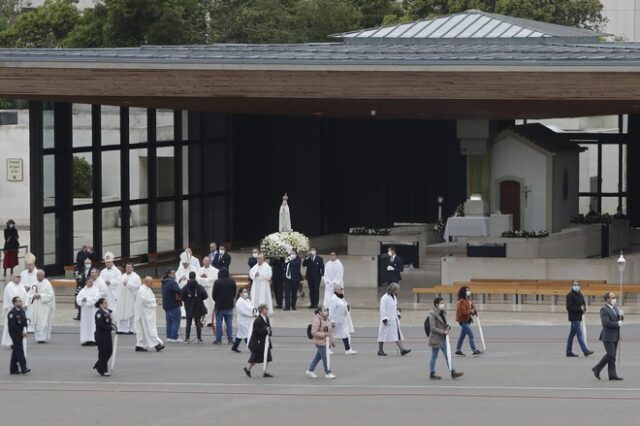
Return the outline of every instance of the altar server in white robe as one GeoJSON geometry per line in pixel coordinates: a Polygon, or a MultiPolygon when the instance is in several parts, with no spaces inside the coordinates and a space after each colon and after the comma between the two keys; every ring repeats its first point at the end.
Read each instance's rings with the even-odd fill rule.
{"type": "Polygon", "coordinates": [[[251,299],[255,308],[263,304],[267,306],[269,314],[273,313],[272,298],[271,293],[270,280],[272,276],[272,269],[270,265],[265,262],[264,254],[259,253],[257,260],[257,264],[252,267],[249,273],[250,278],[253,282],[251,289],[251,299]]]}
{"type": "Polygon", "coordinates": [[[358,353],[351,348],[350,336],[354,331],[349,309],[349,304],[344,298],[344,288],[342,284],[335,284],[334,293],[331,298],[328,307],[329,318],[334,325],[332,337],[342,339],[344,346],[346,355],[354,355],[358,353]]]}
{"type": "Polygon", "coordinates": [[[90,277],[93,281],[94,285],[98,290],[100,294],[100,297],[106,299],[104,300],[108,300],[109,293],[109,289],[105,282],[99,274],[99,270],[96,267],[92,268],[90,273],[90,277]]]}
{"type": "MultiPolygon", "coordinates": [[[[204,302],[208,313],[207,317],[211,319],[214,311],[214,303],[212,298],[214,282],[218,279],[218,269],[212,266],[208,257],[204,257],[202,263],[203,267],[199,268],[196,274],[196,279],[199,284],[203,286],[208,296],[204,302]]],[[[211,321],[207,319],[207,326],[211,326],[211,321]]]]}
{"type": "Polygon", "coordinates": [[[8,314],[13,308],[12,300],[16,297],[20,297],[22,301],[27,301],[27,292],[24,287],[20,283],[20,275],[16,273],[12,277],[12,281],[6,284],[3,297],[3,312],[4,328],[2,338],[2,346],[10,347],[13,344],[9,333],[7,321],[8,314]]]}
{"type": "Polygon", "coordinates": [[[241,352],[238,348],[242,340],[248,341],[254,320],[257,315],[257,311],[254,307],[250,299],[248,290],[245,288],[239,291],[235,306],[237,317],[237,330],[235,340],[231,350],[237,353],[241,352]]]}
{"type": "Polygon", "coordinates": [[[136,352],[146,352],[148,348],[155,348],[158,352],[164,349],[163,341],[158,336],[156,320],[156,307],[157,305],[155,296],[151,288],[153,280],[151,277],[147,276],[140,288],[137,295],[135,303],[135,312],[136,352]]]}
{"type": "Polygon", "coordinates": [[[381,297],[380,302],[380,316],[378,338],[379,349],[378,356],[387,356],[383,349],[384,342],[395,342],[398,346],[403,356],[411,352],[411,349],[405,349],[402,344],[403,336],[400,325],[400,314],[397,305],[397,296],[400,286],[396,283],[391,283],[388,287],[386,294],[381,297]]]}
{"type": "Polygon", "coordinates": [[[51,336],[51,332],[55,311],[55,295],[52,287],[49,281],[45,278],[45,274],[43,270],[38,270],[37,275],[37,281],[28,292],[28,302],[31,313],[31,320],[34,330],[35,340],[39,343],[44,343],[50,340],[51,336]]]}
{"type": "Polygon", "coordinates": [[[324,299],[322,303],[323,306],[328,306],[334,294],[334,289],[337,284],[344,284],[344,269],[342,264],[335,252],[330,252],[330,260],[325,265],[324,282],[325,286],[324,299]]]}
{"type": "MultiPolygon", "coordinates": [[[[189,260],[188,252],[184,251],[180,256],[181,262],[176,273],[175,279],[181,289],[187,284],[189,275],[192,270],[196,273],[197,269],[193,270],[189,260]]],[[[181,318],[186,318],[186,311],[183,303],[181,306],[181,318]]]]}
{"type": "Polygon", "coordinates": [[[114,265],[114,255],[110,252],[106,252],[104,258],[105,268],[100,273],[100,277],[105,283],[108,289],[107,296],[108,306],[115,308],[117,300],[117,293],[122,274],[120,270],[114,265]]]}
{"type": "Polygon", "coordinates": [[[134,318],[135,310],[136,297],[141,285],[141,280],[138,274],[134,270],[134,265],[131,263],[126,263],[125,272],[121,277],[118,287],[117,297],[116,295],[117,302],[111,318],[117,323],[117,329],[119,334],[133,334],[132,330],[134,318]]]}
{"type": "Polygon", "coordinates": [[[96,286],[93,277],[89,276],[85,282],[85,286],[78,293],[76,297],[76,304],[81,308],[80,335],[80,341],[82,346],[95,346],[95,339],[94,335],[95,331],[95,314],[97,310],[96,303],[101,297],[100,291],[96,286]]]}

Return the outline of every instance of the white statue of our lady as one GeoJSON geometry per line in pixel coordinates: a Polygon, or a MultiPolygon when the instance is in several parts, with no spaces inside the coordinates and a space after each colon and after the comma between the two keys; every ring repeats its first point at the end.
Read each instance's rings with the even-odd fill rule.
{"type": "Polygon", "coordinates": [[[280,208],[279,215],[279,233],[287,233],[292,232],[292,228],[289,207],[287,202],[288,197],[286,193],[282,198],[282,204],[280,208]]]}

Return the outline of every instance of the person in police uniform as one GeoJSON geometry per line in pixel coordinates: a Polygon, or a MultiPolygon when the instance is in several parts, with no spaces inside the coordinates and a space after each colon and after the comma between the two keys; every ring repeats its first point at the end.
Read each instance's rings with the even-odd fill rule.
{"type": "Polygon", "coordinates": [[[23,303],[21,297],[14,297],[12,300],[13,308],[8,315],[8,322],[9,332],[12,342],[12,352],[10,364],[10,374],[26,374],[32,370],[27,368],[23,345],[23,338],[27,338],[27,325],[26,312],[22,309],[23,303]]]}
{"type": "Polygon", "coordinates": [[[112,355],[113,351],[112,337],[113,323],[106,298],[100,298],[95,305],[98,309],[94,315],[96,328],[94,336],[98,349],[98,360],[93,368],[102,376],[110,376],[110,372],[108,370],[108,362],[112,355]]]}

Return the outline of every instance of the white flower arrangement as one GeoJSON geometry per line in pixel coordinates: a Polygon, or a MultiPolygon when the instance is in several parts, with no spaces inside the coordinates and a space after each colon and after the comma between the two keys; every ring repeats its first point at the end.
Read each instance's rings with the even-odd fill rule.
{"type": "Polygon", "coordinates": [[[309,238],[299,232],[279,233],[279,232],[268,235],[264,237],[260,244],[261,253],[268,257],[287,257],[292,249],[296,249],[298,253],[306,254],[309,250],[310,246],[309,238]]]}

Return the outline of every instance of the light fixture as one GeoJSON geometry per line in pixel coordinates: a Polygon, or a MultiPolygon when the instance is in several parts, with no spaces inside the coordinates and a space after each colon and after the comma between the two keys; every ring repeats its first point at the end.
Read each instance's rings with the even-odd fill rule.
{"type": "Polygon", "coordinates": [[[482,195],[480,194],[473,194],[470,196],[470,200],[473,201],[482,201],[482,195]]]}

